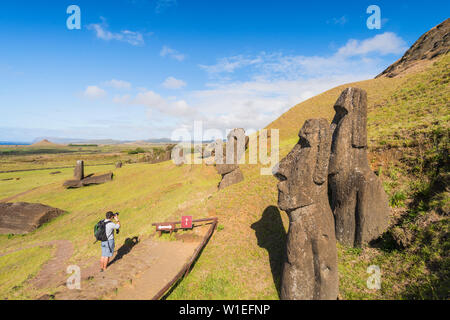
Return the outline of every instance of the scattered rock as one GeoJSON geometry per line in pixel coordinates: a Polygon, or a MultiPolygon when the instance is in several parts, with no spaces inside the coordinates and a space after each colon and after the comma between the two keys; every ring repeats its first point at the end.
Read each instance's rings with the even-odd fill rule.
{"type": "Polygon", "coordinates": [[[0,234],[24,234],[34,230],[43,224],[50,221],[66,211],[37,203],[32,203],[18,202],[16,203],[0,203],[0,234]]]}
{"type": "Polygon", "coordinates": [[[390,210],[387,196],[380,181],[370,168],[367,155],[367,95],[364,90],[357,88],[347,88],[342,93],[334,107],[336,113],[331,125],[333,132],[329,171],[330,202],[335,218],[337,240],[343,244],[358,247],[380,236],[387,229],[390,210]]]}
{"type": "Polygon", "coordinates": [[[328,201],[327,188],[327,178],[331,141],[331,133],[328,122],[324,119],[311,119],[306,121],[299,133],[299,141],[285,158],[281,160],[275,174],[280,181],[278,185],[279,194],[278,199],[278,204],[280,208],[288,213],[290,223],[287,238],[285,261],[283,269],[281,289],[281,299],[288,300],[336,300],[338,295],[338,288],[337,251],[333,215],[328,201]]]}
{"type": "Polygon", "coordinates": [[[60,174],[62,172],[60,171],[55,171],[50,173],[52,175],[60,174]]]}
{"type": "Polygon", "coordinates": [[[115,168],[122,168],[123,164],[122,161],[119,161],[115,164],[115,168]]]}
{"type": "Polygon", "coordinates": [[[244,180],[244,177],[241,171],[238,166],[238,168],[227,174],[223,175],[223,176],[218,188],[221,189],[225,188],[233,184],[239,183],[240,182],[244,180]]]}

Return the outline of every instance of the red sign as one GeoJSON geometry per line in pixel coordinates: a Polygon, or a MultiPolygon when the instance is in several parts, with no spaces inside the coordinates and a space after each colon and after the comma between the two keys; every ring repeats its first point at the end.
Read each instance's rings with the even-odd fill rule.
{"type": "Polygon", "coordinates": [[[188,229],[192,228],[192,216],[182,216],[181,225],[182,228],[184,229],[188,229]]]}

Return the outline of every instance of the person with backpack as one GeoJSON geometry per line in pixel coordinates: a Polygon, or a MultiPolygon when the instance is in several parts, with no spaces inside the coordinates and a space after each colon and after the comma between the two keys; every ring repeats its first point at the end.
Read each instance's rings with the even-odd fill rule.
{"type": "Polygon", "coordinates": [[[113,256],[115,244],[114,237],[114,230],[119,231],[120,226],[120,222],[118,218],[118,213],[115,214],[109,210],[106,214],[106,219],[102,220],[98,222],[94,229],[94,234],[97,240],[97,241],[101,241],[101,245],[102,255],[100,261],[101,272],[106,271],[109,261],[109,259],[113,256]],[[111,220],[114,219],[116,223],[111,220]]]}

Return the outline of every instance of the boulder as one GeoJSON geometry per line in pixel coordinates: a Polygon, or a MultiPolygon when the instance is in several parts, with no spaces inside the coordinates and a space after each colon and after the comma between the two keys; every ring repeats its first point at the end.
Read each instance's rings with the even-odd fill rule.
{"type": "Polygon", "coordinates": [[[115,165],[115,168],[119,169],[117,168],[122,168],[123,164],[122,161],[118,161],[115,165]]]}
{"type": "Polygon", "coordinates": [[[0,234],[25,234],[34,230],[43,224],[50,221],[66,211],[37,203],[32,203],[18,202],[16,203],[0,203],[0,234]]]}
{"type": "Polygon", "coordinates": [[[338,295],[338,278],[337,251],[333,215],[328,201],[327,188],[327,178],[331,140],[331,134],[328,122],[324,119],[311,119],[306,121],[299,133],[299,141],[285,158],[281,160],[274,174],[278,179],[278,205],[281,210],[286,211],[289,217],[289,227],[287,238],[285,260],[282,273],[280,298],[286,300],[336,300],[338,295]]]}
{"type": "Polygon", "coordinates": [[[82,160],[78,160],[76,164],[76,166],[74,170],[74,177],[76,180],[80,180],[84,179],[84,161],[82,160]]]}
{"type": "Polygon", "coordinates": [[[241,171],[238,166],[238,168],[229,173],[226,174],[222,176],[222,179],[218,186],[219,190],[227,187],[233,184],[240,182],[244,180],[244,177],[241,171]]]}
{"type": "Polygon", "coordinates": [[[341,94],[334,107],[336,113],[332,122],[331,127],[333,134],[329,167],[329,191],[331,207],[335,217],[336,231],[336,237],[338,241],[345,245],[358,247],[378,237],[387,229],[390,210],[387,196],[380,181],[370,168],[367,155],[367,95],[364,90],[357,88],[347,88],[341,94]]]}

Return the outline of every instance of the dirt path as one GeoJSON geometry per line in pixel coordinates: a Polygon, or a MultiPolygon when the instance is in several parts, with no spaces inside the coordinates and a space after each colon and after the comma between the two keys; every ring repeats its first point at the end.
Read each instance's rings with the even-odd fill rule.
{"type": "Polygon", "coordinates": [[[67,240],[55,240],[44,244],[47,245],[56,246],[56,251],[52,258],[44,264],[42,268],[36,277],[29,282],[34,286],[39,289],[49,287],[53,287],[59,284],[64,281],[67,276],[65,272],[67,261],[73,254],[73,246],[71,242],[67,240]]]}
{"type": "Polygon", "coordinates": [[[36,187],[31,189],[20,193],[3,199],[0,199],[0,203],[3,202],[10,202],[10,201],[27,194],[30,193],[35,190],[39,188],[40,187],[36,187]]]}
{"type": "Polygon", "coordinates": [[[171,241],[169,242],[161,242],[154,246],[151,251],[149,257],[152,261],[152,266],[142,273],[137,276],[131,283],[127,283],[114,294],[104,298],[118,300],[149,300],[153,298],[163,286],[170,282],[192,255],[199,242],[185,243],[177,241],[171,241]]]}
{"type": "Polygon", "coordinates": [[[99,261],[92,261],[91,265],[81,269],[81,289],[69,290],[65,285],[61,285],[54,298],[58,300],[84,300],[107,299],[150,299],[172,279],[192,256],[195,250],[208,230],[209,225],[196,227],[190,235],[186,235],[175,241],[161,240],[156,239],[152,236],[136,243],[136,239],[127,239],[124,243],[116,252],[106,272],[99,272],[99,261]]]}
{"type": "Polygon", "coordinates": [[[38,289],[56,286],[65,280],[66,276],[65,271],[67,260],[72,256],[73,250],[73,244],[67,240],[55,240],[53,241],[38,243],[0,254],[0,257],[16,252],[30,248],[52,246],[56,247],[56,250],[52,258],[43,265],[37,276],[30,280],[29,283],[38,289]]]}

